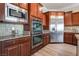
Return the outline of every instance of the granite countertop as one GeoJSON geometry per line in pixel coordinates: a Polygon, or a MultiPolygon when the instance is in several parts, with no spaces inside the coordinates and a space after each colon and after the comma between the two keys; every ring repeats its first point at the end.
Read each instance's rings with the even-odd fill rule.
{"type": "MultiPolygon", "coordinates": [[[[16,35],[12,36],[14,35],[2,36],[0,36],[0,41],[5,41],[6,40],[19,38],[24,37],[31,36],[30,33],[28,33],[26,34],[16,35]]],[[[49,30],[43,30],[43,34],[45,34],[49,33],[49,30]]]]}
{"type": "Polygon", "coordinates": [[[6,40],[19,38],[24,37],[30,36],[30,34],[23,34],[19,35],[13,35],[15,36],[11,35],[7,36],[2,36],[0,37],[0,41],[2,41],[6,40]]]}
{"type": "Polygon", "coordinates": [[[75,34],[75,35],[77,39],[78,41],[79,39],[79,34],[75,34]]]}
{"type": "Polygon", "coordinates": [[[43,34],[49,33],[49,30],[43,30],[43,34]]]}

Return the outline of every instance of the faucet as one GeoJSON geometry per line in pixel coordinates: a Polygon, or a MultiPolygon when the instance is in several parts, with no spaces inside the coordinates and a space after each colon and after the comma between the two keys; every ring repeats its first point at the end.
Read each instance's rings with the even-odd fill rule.
{"type": "Polygon", "coordinates": [[[13,26],[11,32],[13,36],[15,36],[16,32],[15,28],[13,26]]]}

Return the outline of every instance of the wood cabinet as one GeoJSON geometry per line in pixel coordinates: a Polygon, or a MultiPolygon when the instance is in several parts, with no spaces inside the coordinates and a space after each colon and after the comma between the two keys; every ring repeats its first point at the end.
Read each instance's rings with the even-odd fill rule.
{"type": "Polygon", "coordinates": [[[43,43],[44,41],[44,46],[48,44],[49,42],[49,34],[43,34],[43,41],[44,39],[43,43]]]}
{"type": "Polygon", "coordinates": [[[31,15],[41,19],[42,21],[43,15],[42,17],[43,14],[41,9],[42,5],[38,3],[30,3],[30,7],[29,5],[30,9],[30,13],[31,15]]]}
{"type": "Polygon", "coordinates": [[[50,14],[49,13],[50,17],[53,16],[64,16],[64,12],[58,12],[60,11],[56,12],[58,11],[52,11],[54,12],[49,12],[50,14]]]}
{"type": "Polygon", "coordinates": [[[72,25],[72,12],[65,12],[64,17],[64,24],[65,26],[72,25]]]}
{"type": "Polygon", "coordinates": [[[49,12],[47,12],[43,14],[43,22],[42,20],[43,24],[43,29],[45,30],[49,30],[49,25],[50,17],[49,12]]]}
{"type": "Polygon", "coordinates": [[[72,44],[77,46],[77,37],[76,39],[75,34],[73,34],[72,43],[72,44]]]}
{"type": "Polygon", "coordinates": [[[73,33],[65,32],[64,35],[64,42],[69,44],[76,45],[77,45],[77,40],[75,36],[75,33],[73,33]]]}
{"type": "Polygon", "coordinates": [[[27,10],[28,8],[28,3],[19,3],[19,7],[20,7],[27,10]]]}
{"type": "Polygon", "coordinates": [[[79,25],[79,12],[75,13],[73,13],[73,25],[79,25]]]}
{"type": "Polygon", "coordinates": [[[44,13],[42,16],[42,22],[43,26],[46,26],[46,15],[44,13]]]}
{"type": "Polygon", "coordinates": [[[13,39],[2,41],[2,43],[0,44],[2,44],[0,48],[1,49],[2,49],[0,53],[0,55],[5,56],[26,56],[30,55],[30,37],[20,37],[22,38],[13,39]]]}
{"type": "Polygon", "coordinates": [[[38,6],[36,7],[38,7],[37,11],[37,15],[40,19],[41,18],[42,21],[43,15],[41,8],[43,6],[41,4],[37,4],[38,6]]]}
{"type": "Polygon", "coordinates": [[[64,12],[57,12],[57,16],[63,16],[64,18],[64,12]]]}
{"type": "Polygon", "coordinates": [[[28,42],[26,43],[27,42],[23,43],[20,45],[21,49],[21,56],[26,56],[30,54],[30,50],[28,44],[29,46],[28,42]]]}
{"type": "Polygon", "coordinates": [[[73,34],[71,33],[64,33],[64,42],[70,44],[72,44],[72,38],[73,34]]]}
{"type": "Polygon", "coordinates": [[[49,26],[50,16],[49,12],[47,12],[45,13],[46,17],[46,28],[49,29],[49,26]]]}
{"type": "Polygon", "coordinates": [[[5,4],[4,3],[0,3],[0,21],[6,20],[5,19],[5,15],[4,17],[5,13],[4,15],[5,11],[4,13],[5,9],[5,4]]]}
{"type": "Polygon", "coordinates": [[[37,17],[38,6],[37,3],[31,3],[29,7],[30,7],[30,14],[33,16],[37,17]]]}
{"type": "Polygon", "coordinates": [[[21,56],[26,56],[30,55],[30,38],[29,37],[27,38],[23,38],[27,40],[25,41],[20,44],[21,56]]]}
{"type": "Polygon", "coordinates": [[[15,45],[5,48],[5,55],[8,56],[20,56],[20,49],[19,45],[15,45]]]}

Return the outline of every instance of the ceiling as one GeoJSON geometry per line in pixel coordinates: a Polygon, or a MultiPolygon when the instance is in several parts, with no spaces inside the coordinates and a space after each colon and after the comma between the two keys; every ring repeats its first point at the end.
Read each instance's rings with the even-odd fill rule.
{"type": "Polygon", "coordinates": [[[77,8],[79,9],[79,3],[43,3],[41,4],[49,10],[47,11],[70,11],[77,8]]]}

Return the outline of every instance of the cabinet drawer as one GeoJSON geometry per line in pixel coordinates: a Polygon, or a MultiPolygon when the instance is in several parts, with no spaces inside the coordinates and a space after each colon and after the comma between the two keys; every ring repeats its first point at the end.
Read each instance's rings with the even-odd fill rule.
{"type": "Polygon", "coordinates": [[[4,46],[5,47],[6,47],[13,45],[21,43],[20,42],[20,40],[18,39],[9,39],[11,40],[7,40],[2,43],[4,46]]]}
{"type": "Polygon", "coordinates": [[[3,55],[8,56],[20,56],[20,49],[19,45],[12,45],[14,46],[10,46],[6,48],[5,49],[5,53],[4,51],[3,55]]]}

